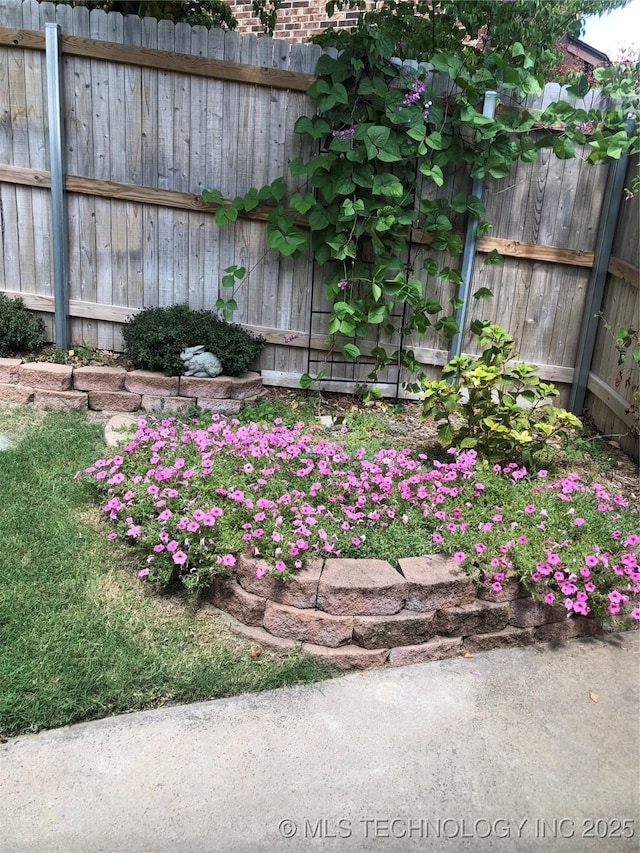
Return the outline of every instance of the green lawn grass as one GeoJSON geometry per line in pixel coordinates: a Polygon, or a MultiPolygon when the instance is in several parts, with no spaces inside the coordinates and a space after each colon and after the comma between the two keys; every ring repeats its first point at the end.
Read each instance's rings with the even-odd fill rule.
{"type": "Polygon", "coordinates": [[[158,596],[138,580],[128,553],[106,541],[105,530],[88,484],[73,479],[74,473],[104,453],[101,427],[71,413],[38,414],[12,408],[10,417],[0,417],[0,431],[20,438],[15,447],[0,454],[0,734],[12,735],[169,703],[207,699],[313,681],[331,674],[330,668],[313,657],[294,655],[280,658],[266,654],[252,658],[250,646],[235,639],[221,620],[203,609],[193,610],[184,598],[158,596]]]}

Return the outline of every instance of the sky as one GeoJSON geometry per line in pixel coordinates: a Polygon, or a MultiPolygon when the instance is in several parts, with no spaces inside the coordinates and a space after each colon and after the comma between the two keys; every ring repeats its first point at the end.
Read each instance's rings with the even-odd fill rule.
{"type": "Polygon", "coordinates": [[[640,51],[640,0],[632,0],[624,9],[616,9],[603,17],[591,16],[586,19],[586,32],[581,38],[593,47],[607,54],[614,61],[620,47],[634,47],[640,51]]]}

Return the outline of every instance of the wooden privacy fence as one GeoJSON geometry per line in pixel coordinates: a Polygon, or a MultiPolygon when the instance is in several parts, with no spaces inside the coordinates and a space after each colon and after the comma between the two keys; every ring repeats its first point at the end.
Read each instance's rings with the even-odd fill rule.
{"type": "MultiPolygon", "coordinates": [[[[286,175],[289,160],[310,154],[309,143],[292,132],[297,117],[315,108],[305,93],[311,81],[320,48],[160,21],[25,0],[5,0],[0,7],[0,207],[3,239],[0,248],[0,290],[22,297],[29,308],[44,312],[50,332],[53,300],[44,41],[45,22],[61,25],[71,340],[109,349],[122,350],[121,327],[128,317],[143,307],[187,302],[194,308],[213,308],[225,268],[236,263],[252,271],[236,295],[239,308],[234,320],[264,335],[268,342],[259,364],[266,383],[297,386],[300,374],[327,361],[328,389],[352,390],[368,373],[367,359],[355,366],[340,364],[325,341],[326,303],[310,253],[292,261],[266,249],[263,209],[220,229],[213,221],[214,207],[201,203],[201,189],[218,187],[227,199],[286,175]]],[[[540,366],[540,375],[557,383],[565,403],[573,376],[608,169],[589,166],[581,155],[561,162],[545,151],[534,164],[517,163],[507,179],[487,182],[484,199],[494,236],[478,241],[478,259],[470,291],[489,286],[495,298],[471,304],[469,320],[481,316],[504,325],[518,340],[522,358],[540,366]],[[506,256],[503,266],[485,266],[480,262],[494,248],[506,256]]],[[[625,433],[633,426],[631,372],[620,381],[612,338],[601,329],[596,346],[597,369],[589,377],[589,405],[607,412],[607,432],[625,433]]],[[[622,207],[605,306],[609,323],[630,322],[638,292],[637,207],[634,245],[632,206],[622,207]]],[[[433,333],[405,342],[434,377],[447,358],[446,342],[433,333]]],[[[454,294],[451,286],[425,276],[425,287],[445,305],[454,294]]],[[[467,174],[457,172],[443,189],[450,194],[471,189],[467,174]]],[[[394,394],[402,377],[391,370],[382,380],[383,390],[394,394]]],[[[533,109],[558,96],[558,87],[548,86],[541,98],[526,102],[533,109]]],[[[410,250],[418,252],[424,237],[414,233],[410,250]]],[[[376,342],[360,347],[366,354],[376,342]]],[[[292,191],[298,179],[288,178],[292,191]]]]}

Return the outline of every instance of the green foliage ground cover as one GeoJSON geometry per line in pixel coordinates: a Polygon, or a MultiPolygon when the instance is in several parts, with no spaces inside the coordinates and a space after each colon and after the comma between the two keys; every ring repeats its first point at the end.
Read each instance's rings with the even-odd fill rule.
{"type": "Polygon", "coordinates": [[[0,733],[6,736],[173,702],[187,702],[311,681],[327,675],[330,670],[314,658],[295,656],[277,659],[266,654],[254,659],[245,645],[233,640],[221,623],[200,612],[193,613],[183,599],[151,596],[137,580],[126,549],[114,549],[104,536],[104,526],[93,506],[93,489],[72,478],[79,464],[87,464],[104,450],[100,428],[70,413],[49,414],[12,407],[0,411],[0,430],[20,441],[13,449],[0,453],[0,538],[3,544],[0,561],[0,733]]]}

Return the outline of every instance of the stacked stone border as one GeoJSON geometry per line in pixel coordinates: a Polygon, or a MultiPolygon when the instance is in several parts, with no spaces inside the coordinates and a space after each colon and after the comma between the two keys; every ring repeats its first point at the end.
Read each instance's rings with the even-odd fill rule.
{"type": "Polygon", "coordinates": [[[387,665],[396,666],[431,661],[503,647],[523,646],[539,641],[557,641],[603,633],[599,620],[580,616],[567,617],[566,609],[533,600],[514,575],[507,577],[500,592],[493,592],[489,586],[477,584],[452,558],[442,555],[399,559],[399,571],[386,561],[359,559],[311,559],[305,568],[284,581],[271,574],[258,579],[255,569],[264,564],[254,558],[240,557],[231,577],[217,577],[208,593],[210,603],[231,616],[230,623],[233,631],[272,652],[300,651],[322,657],[342,669],[367,669],[387,665]]]}
{"type": "Polygon", "coordinates": [[[41,362],[24,362],[18,358],[0,358],[0,401],[11,402],[25,405],[30,404],[42,409],[87,410],[118,412],[155,411],[185,412],[195,404],[201,409],[227,415],[237,414],[245,405],[254,401],[262,391],[261,375],[250,371],[238,377],[199,378],[180,376],[169,377],[159,373],[141,370],[128,371],[120,367],[85,366],[81,367],[41,362]]]}

